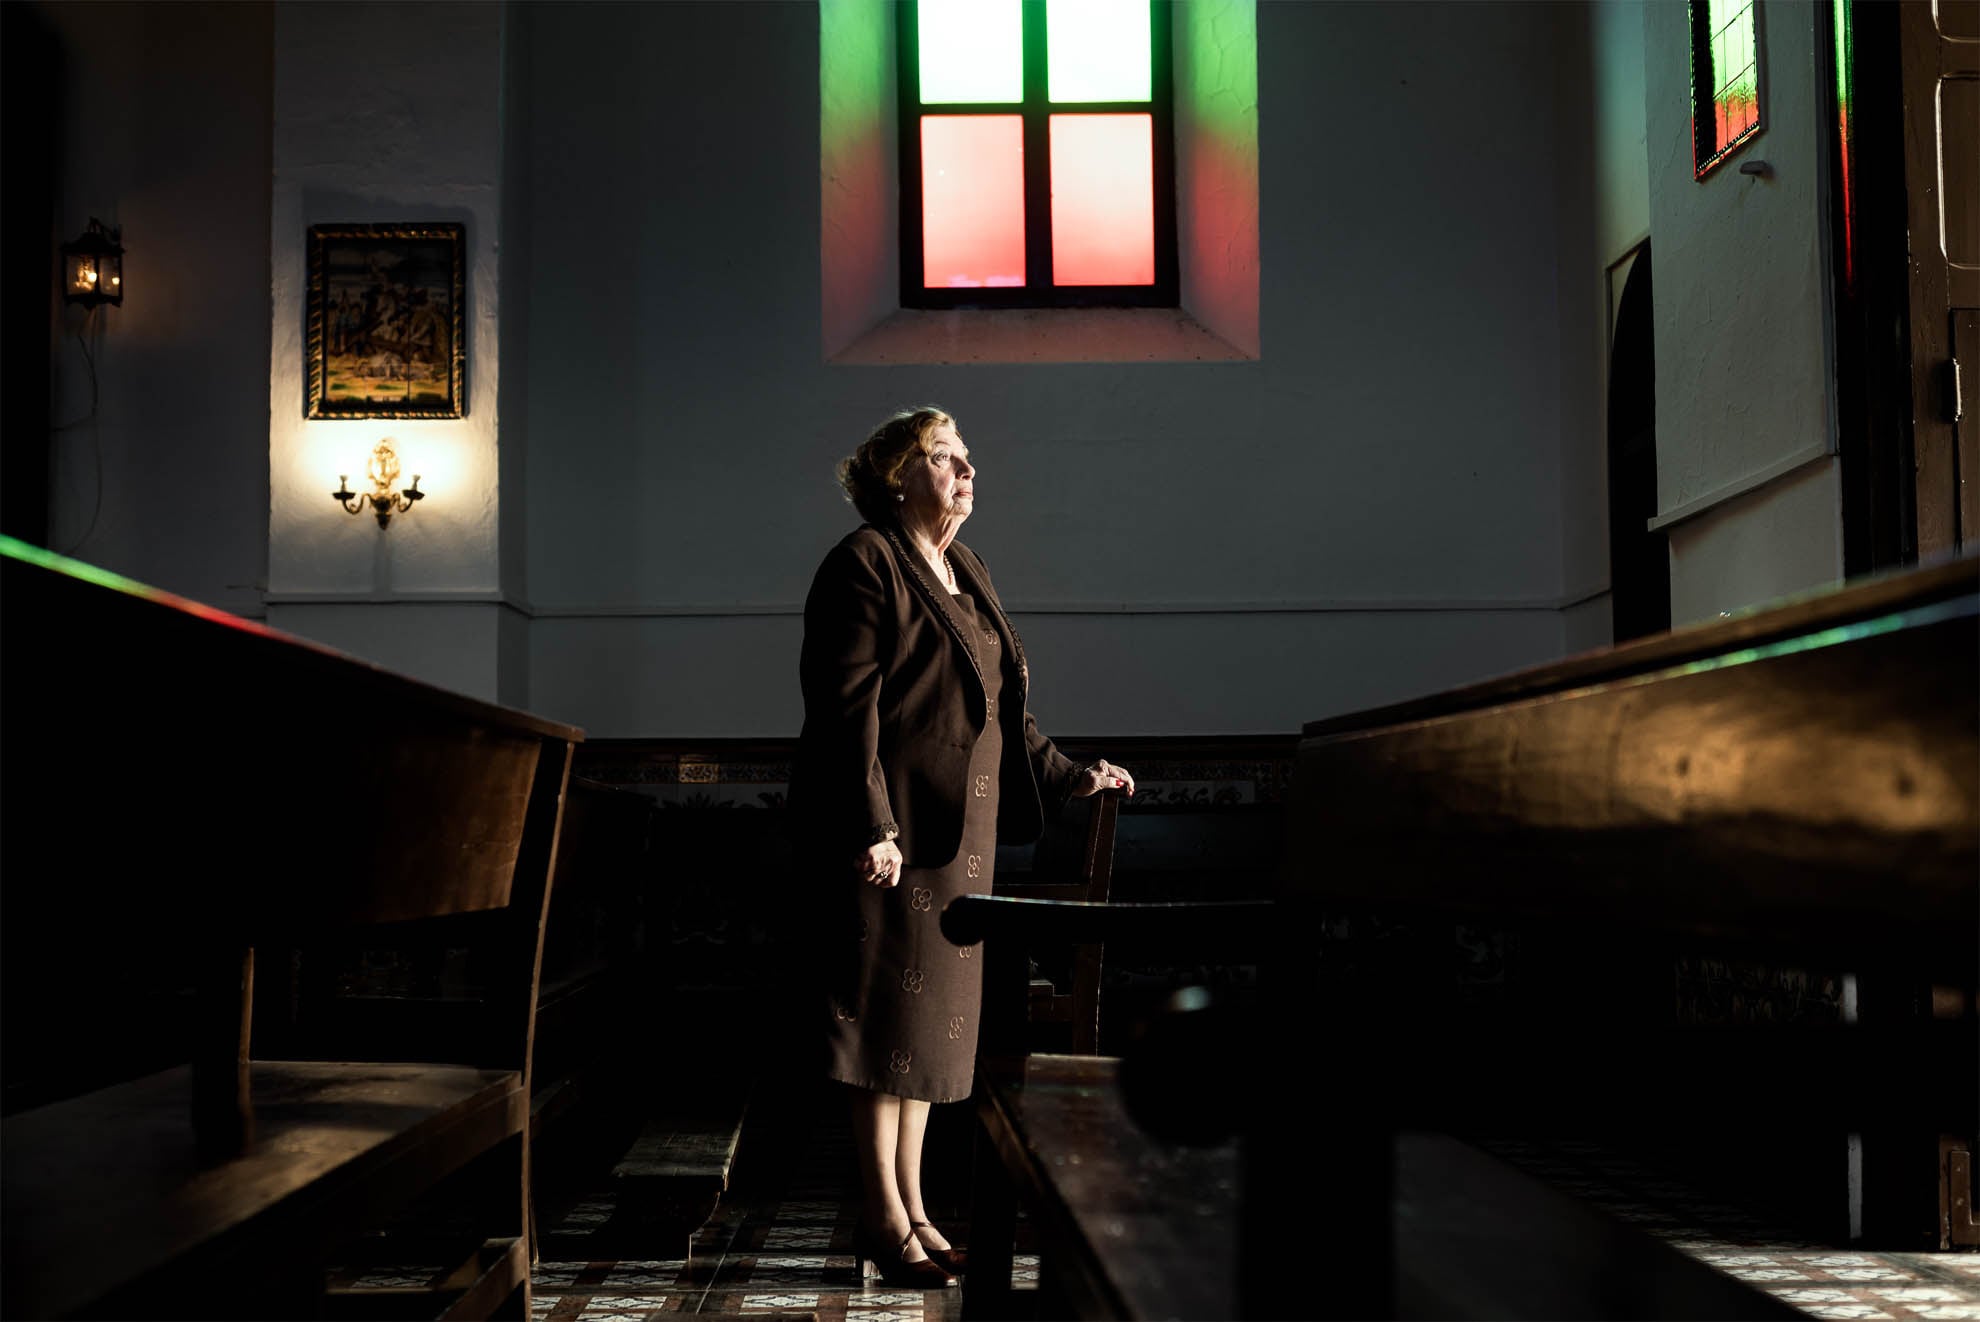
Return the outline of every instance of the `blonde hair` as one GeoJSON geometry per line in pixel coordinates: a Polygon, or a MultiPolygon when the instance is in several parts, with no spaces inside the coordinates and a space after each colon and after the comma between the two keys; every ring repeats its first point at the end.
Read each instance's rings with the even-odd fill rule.
{"type": "Polygon", "coordinates": [[[900,409],[874,429],[855,452],[837,464],[837,477],[848,498],[868,522],[878,525],[898,523],[898,499],[903,489],[902,474],[913,457],[930,453],[929,435],[942,424],[954,425],[953,417],[938,407],[926,405],[900,409]]]}

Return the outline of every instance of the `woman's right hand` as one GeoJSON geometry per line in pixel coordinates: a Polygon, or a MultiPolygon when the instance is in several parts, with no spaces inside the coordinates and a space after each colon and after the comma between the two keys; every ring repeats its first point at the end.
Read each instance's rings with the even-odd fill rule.
{"type": "Polygon", "coordinates": [[[902,856],[896,844],[891,839],[873,845],[866,849],[860,857],[860,875],[863,882],[883,887],[892,887],[898,885],[903,861],[902,856]]]}

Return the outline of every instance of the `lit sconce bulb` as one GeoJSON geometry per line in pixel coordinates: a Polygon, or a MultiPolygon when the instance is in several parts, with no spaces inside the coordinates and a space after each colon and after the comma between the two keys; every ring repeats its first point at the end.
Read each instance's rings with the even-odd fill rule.
{"type": "Polygon", "coordinates": [[[371,493],[353,493],[348,488],[348,475],[340,475],[339,489],[331,494],[348,512],[356,514],[369,505],[381,528],[388,527],[391,514],[406,512],[427,494],[418,490],[419,476],[415,475],[410,486],[402,490],[395,488],[401,468],[390,437],[380,440],[367,460],[366,474],[372,485],[371,493]]]}
{"type": "Polygon", "coordinates": [[[118,231],[107,228],[93,217],[88,229],[75,240],[62,245],[64,296],[67,301],[81,303],[92,312],[102,304],[121,305],[123,294],[121,275],[122,248],[118,231]]]}

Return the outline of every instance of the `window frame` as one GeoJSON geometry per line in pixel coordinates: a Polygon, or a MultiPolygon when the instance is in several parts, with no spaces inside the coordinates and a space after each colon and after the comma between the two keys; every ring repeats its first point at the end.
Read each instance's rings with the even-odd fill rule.
{"type": "Polygon", "coordinates": [[[1701,181],[1763,133],[1766,127],[1768,79],[1765,52],[1764,0],[1748,0],[1753,22],[1755,121],[1728,142],[1717,144],[1713,78],[1710,69],[1710,21],[1711,0],[1686,0],[1688,38],[1694,180],[1701,181]],[[1705,71],[1701,82],[1701,62],[1705,71]],[[1708,134],[1712,145],[1707,150],[1708,134]]]}
{"type": "Polygon", "coordinates": [[[897,21],[897,140],[899,178],[900,304],[905,308],[1179,307],[1172,63],[1168,0],[1149,0],[1151,95],[1149,102],[1080,102],[1054,107],[1048,100],[1046,0],[1022,0],[1023,100],[1017,103],[944,103],[924,110],[919,95],[918,0],[901,0],[897,21]],[[924,288],[920,119],[925,115],[1016,115],[1021,118],[1024,174],[1026,281],[1022,287],[924,288]],[[1053,115],[1150,114],[1151,118],[1155,280],[1151,285],[1059,287],[1052,284],[1049,121],[1053,115]]]}

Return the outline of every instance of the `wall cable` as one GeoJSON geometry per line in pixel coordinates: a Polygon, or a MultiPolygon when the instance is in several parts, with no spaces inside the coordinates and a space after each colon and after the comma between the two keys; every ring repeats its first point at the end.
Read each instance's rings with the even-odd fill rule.
{"type": "Polygon", "coordinates": [[[91,519],[81,536],[67,548],[57,553],[70,557],[91,538],[99,521],[103,498],[103,468],[99,418],[99,384],[95,361],[88,339],[96,320],[100,305],[90,307],[75,336],[86,363],[90,387],[90,405],[88,413],[82,418],[58,426],[54,429],[57,434],[85,424],[89,424],[92,447],[95,494],[91,519]]]}

